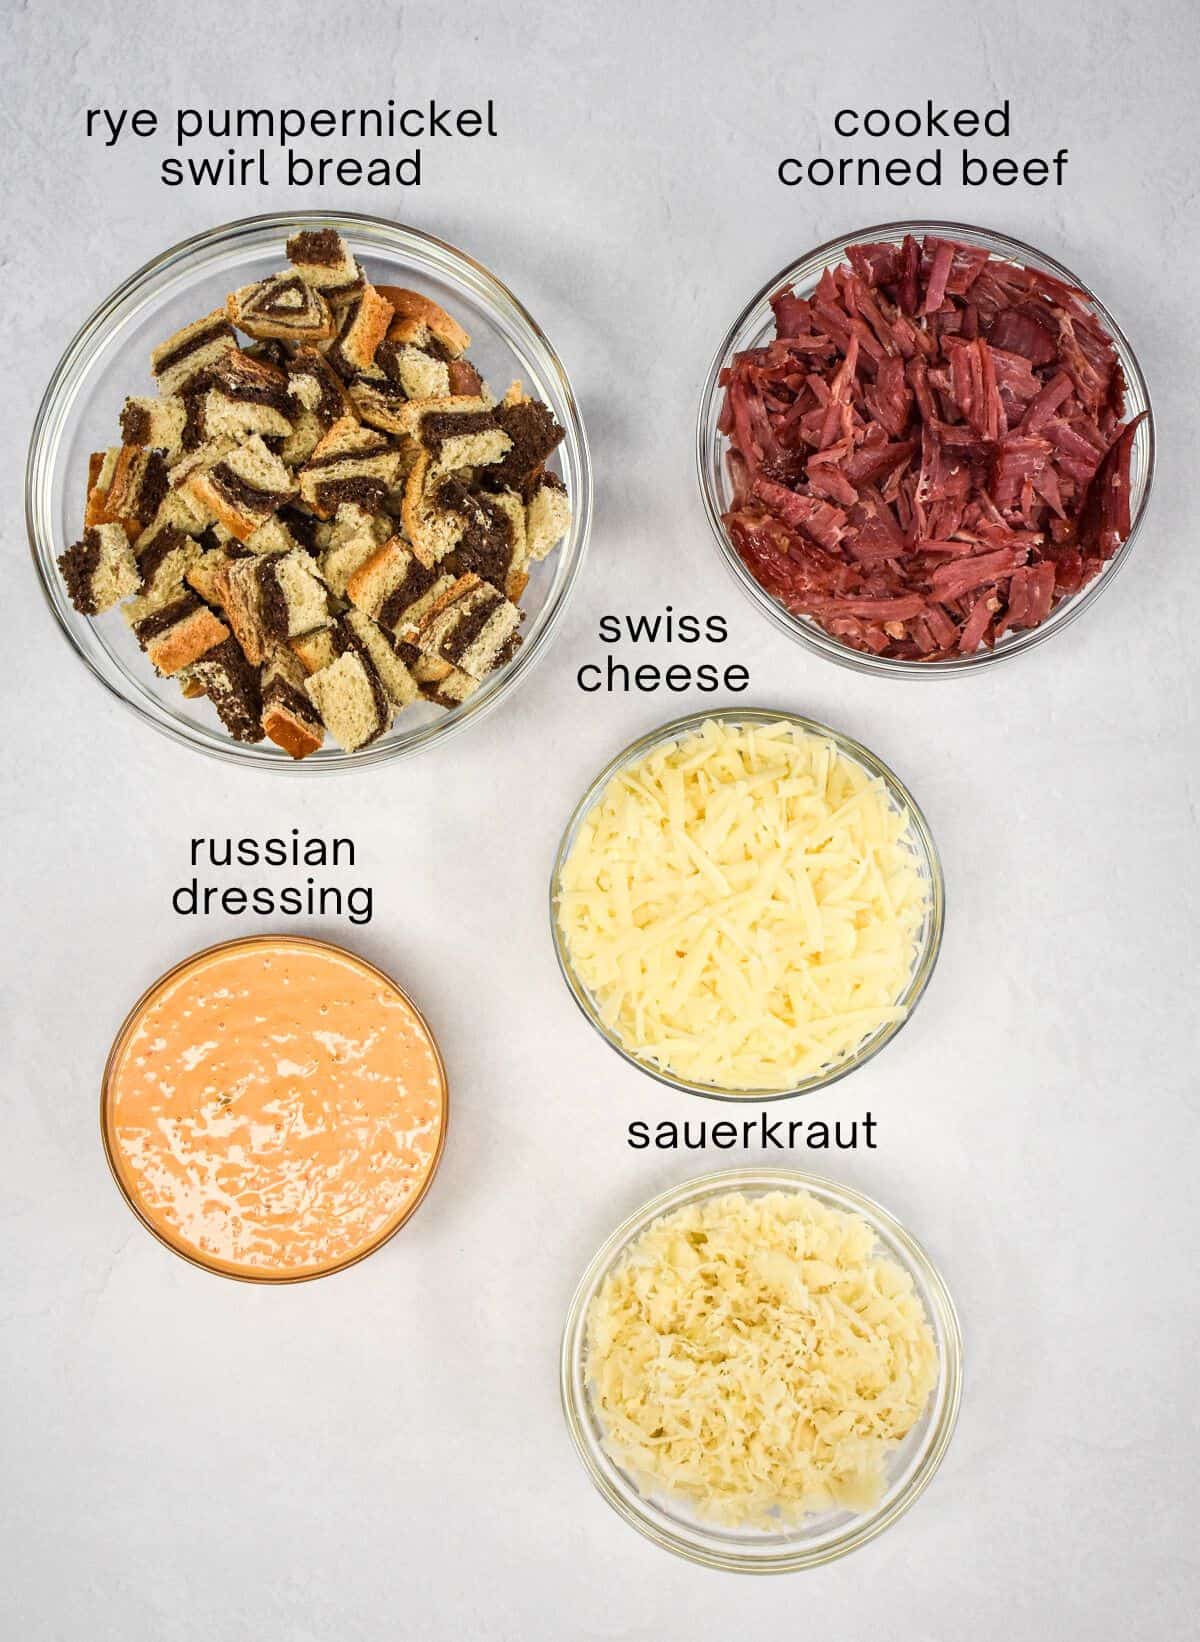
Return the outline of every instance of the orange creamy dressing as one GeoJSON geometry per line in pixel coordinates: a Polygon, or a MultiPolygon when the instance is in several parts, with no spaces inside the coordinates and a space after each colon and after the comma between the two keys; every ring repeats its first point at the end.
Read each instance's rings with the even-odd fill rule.
{"type": "Polygon", "coordinates": [[[172,1246],[224,1272],[263,1277],[310,1275],[340,1265],[372,1246],[403,1218],[437,1162],[445,1120],[445,1086],[439,1057],[423,1021],[393,985],[348,953],[283,938],[253,940],[203,954],[161,982],[144,1001],[117,1044],[108,1075],[105,1120],[111,1156],[121,1182],[139,1211],[172,1246]]]}

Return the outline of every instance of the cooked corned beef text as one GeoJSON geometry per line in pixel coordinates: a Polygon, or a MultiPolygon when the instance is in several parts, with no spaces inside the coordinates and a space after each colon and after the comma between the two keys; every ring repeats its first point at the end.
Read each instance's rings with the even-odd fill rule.
{"type": "Polygon", "coordinates": [[[720,377],[726,392],[718,428],[728,437],[733,503],[724,520],[735,548],[754,578],[793,615],[812,618],[833,637],[859,651],[901,660],[933,662],[994,647],[1009,631],[1036,627],[1098,574],[1130,534],[1130,457],[1139,417],[1125,422],[1125,380],[1112,343],[1081,292],[1039,271],[1003,261],[974,245],[909,236],[902,242],[849,247],[847,263],[826,271],[808,298],[786,288],[773,298],[776,340],[737,355],[720,377]]]}

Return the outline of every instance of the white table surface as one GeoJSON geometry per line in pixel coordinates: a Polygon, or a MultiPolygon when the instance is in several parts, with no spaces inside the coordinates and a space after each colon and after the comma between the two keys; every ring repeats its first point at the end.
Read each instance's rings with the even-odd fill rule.
{"type": "MultiPolygon", "coordinates": [[[[25,1642],[356,1641],[670,1642],[799,1634],[848,1642],[1180,1637],[1194,1624],[1199,1455],[1196,1412],[1196,586],[1197,38],[1187,0],[1125,3],[589,6],[115,6],[10,8],[2,47],[6,194],[2,506],[9,578],[2,1343],[0,1630],[25,1642]],[[874,1064],[794,1115],[877,1117],[879,1150],[831,1158],[828,1171],[880,1198],[933,1250],[961,1307],[968,1362],[962,1420],[940,1475],[909,1516],[868,1549],[825,1569],[764,1582],[696,1569],[643,1542],[593,1493],[562,1426],[556,1379],[559,1332],[575,1278],[614,1222],[653,1192],[741,1154],[665,1155],[626,1149],[629,1119],[716,1115],[627,1068],[581,1020],[558,977],[545,923],[546,878],[565,815],[598,766],[635,735],[708,697],[584,697],[573,682],[603,613],[656,609],[727,615],[732,639],[703,658],[748,665],[753,702],[797,708],[862,737],[911,782],[941,843],[950,913],[939,973],[914,1022],[874,1064]],[[288,202],[405,217],[469,249],[520,292],[567,362],[588,421],[599,488],[589,562],[552,651],[511,703],[432,756],[336,779],[285,781],[208,762],[158,736],[104,695],[66,651],[29,572],[20,510],[24,444],[47,375],[76,324],[130,270],[186,233],[288,202]],[[1161,459],[1150,523],[1117,587],[1069,632],[1024,658],[968,679],[914,686],[846,672],[792,645],[735,593],[702,521],[691,458],[695,397],[714,344],[749,293],[794,255],[836,232],[908,214],[973,218],[1032,240],[1088,277],[1128,328],[1155,394],[1161,459]],[[300,926],[349,943],[403,978],[432,1020],[450,1063],[455,1109],[445,1164],[420,1215],[384,1253],[334,1280],[271,1291],[215,1280],[167,1254],[133,1220],[105,1170],[96,1121],[98,1075],[114,1029],[141,988],[190,949],[258,927],[244,919],[181,920],[167,909],[193,834],[274,834],[292,827],[354,836],[377,903],[371,927],[300,926]],[[422,189],[199,192],[158,185],[159,143],[109,153],[82,140],[82,109],[104,103],[350,104],[497,99],[498,140],[426,144],[422,189]],[[831,115],[843,105],[990,104],[1012,96],[1015,154],[1071,152],[1064,189],[783,190],[773,170],[784,153],[832,152],[831,115]]],[[[698,659],[657,647],[621,659],[698,659]]]]}

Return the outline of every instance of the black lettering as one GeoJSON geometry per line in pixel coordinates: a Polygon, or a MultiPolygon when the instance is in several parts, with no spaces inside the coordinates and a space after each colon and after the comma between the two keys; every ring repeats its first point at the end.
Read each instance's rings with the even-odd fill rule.
{"type": "Polygon", "coordinates": [[[711,1135],[713,1145],[721,1149],[727,1149],[736,1144],[738,1138],[736,1124],[726,1121],[719,1121],[713,1124],[711,1135]]]}
{"type": "MultiPolygon", "coordinates": [[[[315,109],[309,119],[308,125],[310,133],[314,136],[325,138],[331,137],[336,133],[337,125],[336,116],[332,110],[324,109],[315,109]]],[[[286,135],[300,135],[303,129],[302,125],[300,130],[286,135]]]]}
{"type": "Polygon", "coordinates": [[[870,1113],[866,1113],[864,1120],[864,1132],[867,1149],[876,1149],[876,1142],[873,1137],[876,1121],[870,1113]]]}
{"type": "Polygon", "coordinates": [[[583,664],[578,670],[577,679],[578,687],[589,693],[593,693],[601,689],[601,669],[596,663],[583,664]],[[596,682],[592,684],[585,682],[584,674],[595,674],[596,682]]]}
{"type": "Polygon", "coordinates": [[[868,111],[863,120],[863,129],[866,135],[874,137],[879,137],[887,134],[890,126],[890,119],[884,110],[874,109],[868,111]]]}
{"type": "Polygon", "coordinates": [[[355,865],[355,853],[354,844],[350,838],[336,838],[332,839],[332,852],[331,865],[351,867],[355,865]]]}
{"type": "Polygon", "coordinates": [[[190,862],[194,867],[198,865],[198,852],[206,841],[202,838],[194,838],[190,840],[191,857],[190,862]]]}
{"type": "Polygon", "coordinates": [[[761,1128],[760,1145],[765,1148],[770,1146],[781,1150],[781,1143],[778,1137],[778,1132],[781,1126],[782,1120],[778,1118],[768,1124],[765,1112],[761,1121],[761,1128]]]}
{"type": "Polygon", "coordinates": [[[827,186],[833,179],[833,169],[832,162],[823,157],[819,157],[809,163],[808,172],[808,180],[815,186],[822,187],[827,186]],[[816,174],[820,167],[821,175],[816,174]]]}
{"type": "Polygon", "coordinates": [[[221,897],[221,910],[228,915],[239,915],[246,910],[247,900],[247,893],[242,889],[236,886],[225,889],[221,897]]]}
{"type": "Polygon", "coordinates": [[[894,128],[898,135],[909,137],[918,135],[921,130],[921,117],[918,111],[906,109],[898,112],[894,120],[894,128]]]}
{"type": "Polygon", "coordinates": [[[628,1144],[631,1149],[639,1150],[648,1148],[650,1141],[648,1124],[641,1120],[631,1121],[628,1127],[628,1144]]]}
{"type": "Polygon", "coordinates": [[[198,903],[197,899],[198,883],[194,877],[190,884],[181,885],[175,891],[172,897],[172,906],[174,911],[181,916],[195,916],[198,911],[198,903]]]}
{"type": "Polygon", "coordinates": [[[303,898],[300,890],[292,886],[286,886],[280,892],[278,898],[278,911],[283,914],[294,916],[302,913],[304,909],[303,898]]]}
{"type": "Polygon", "coordinates": [[[276,866],[288,864],[288,851],[286,841],[280,838],[270,838],[265,841],[263,852],[263,859],[265,864],[276,866]]]}
{"type": "Polygon", "coordinates": [[[849,109],[838,110],[834,120],[834,127],[837,134],[846,137],[851,137],[858,134],[858,120],[856,111],[849,109]],[[842,122],[847,119],[853,122],[847,129],[842,122]]]}
{"type": "Polygon", "coordinates": [[[459,135],[470,137],[478,134],[482,125],[482,118],[478,111],[470,109],[464,109],[459,112],[456,124],[459,135]]]}
{"type": "Polygon", "coordinates": [[[668,689],[674,692],[683,692],[691,688],[691,670],[683,664],[672,664],[665,670],[664,681],[668,689]]]}
{"type": "Polygon", "coordinates": [[[643,663],[636,668],[634,676],[635,685],[638,690],[645,692],[651,692],[658,688],[661,677],[659,668],[655,664],[643,663]]]}
{"type": "MultiPolygon", "coordinates": [[[[242,866],[253,866],[258,864],[260,859],[260,851],[257,841],[252,838],[243,838],[238,841],[237,854],[238,864],[242,866]]],[[[215,865],[229,865],[228,854],[226,860],[222,862],[214,862],[215,865]]]]}
{"type": "Polygon", "coordinates": [[[932,100],[927,100],[927,106],[926,129],[928,134],[950,135],[944,123],[947,116],[947,109],[942,109],[935,112],[932,100]]]}
{"type": "Polygon", "coordinates": [[[1010,136],[1010,99],[1005,98],[1000,108],[988,112],[984,118],[984,129],[989,136],[1010,136]]]}
{"type": "Polygon", "coordinates": [[[973,136],[979,129],[979,115],[973,110],[960,110],[955,114],[953,123],[955,133],[962,137],[973,136]]]}
{"type": "Polygon", "coordinates": [[[158,126],[158,116],[154,111],[147,109],[139,109],[133,114],[130,124],[134,134],[140,137],[146,137],[156,134],[158,126]]]}
{"type": "Polygon", "coordinates": [[[676,1149],[678,1145],[678,1138],[675,1124],[669,1120],[662,1120],[657,1124],[655,1134],[655,1145],[658,1149],[669,1150],[676,1149]]]}
{"type": "Polygon", "coordinates": [[[801,163],[798,159],[790,158],[780,162],[778,169],[778,176],[781,183],[789,187],[793,187],[799,184],[803,179],[803,172],[801,163]],[[789,168],[794,168],[793,175],[789,168]]]}
{"type": "Polygon", "coordinates": [[[370,924],[373,914],[373,891],[367,886],[356,886],[347,893],[346,905],[349,922],[358,926],[370,924]]]}
{"type": "Polygon", "coordinates": [[[734,665],[727,669],[725,675],[726,688],[735,691],[743,691],[749,686],[750,676],[748,669],[740,665],[734,665]]]}
{"type": "Polygon", "coordinates": [[[810,1149],[829,1149],[829,1135],[828,1124],[822,1120],[812,1120],[808,1127],[807,1144],[810,1149]]]}
{"type": "Polygon", "coordinates": [[[1006,158],[1001,158],[994,163],[992,173],[994,182],[1002,186],[1009,186],[1017,181],[1019,174],[1019,169],[1016,161],[1006,158]]]}
{"type": "Polygon", "coordinates": [[[942,152],[939,147],[932,156],[923,157],[917,164],[915,171],[915,180],[923,186],[940,187],[942,179],[942,152]]]}
{"type": "Polygon", "coordinates": [[[698,641],[701,636],[701,626],[697,617],[690,615],[684,615],[677,619],[677,636],[681,642],[690,643],[698,641]]]}
{"type": "Polygon", "coordinates": [[[599,638],[605,643],[615,643],[619,641],[621,636],[621,630],[620,623],[617,617],[613,615],[603,615],[600,619],[598,633],[599,638]]]}
{"type": "Polygon", "coordinates": [[[643,616],[626,618],[630,639],[635,643],[645,639],[649,642],[653,642],[657,639],[663,617],[656,615],[653,619],[643,616]]]}
{"type": "Polygon", "coordinates": [[[183,181],[183,171],[181,163],[177,159],[171,158],[163,159],[161,170],[161,180],[167,187],[175,187],[181,185],[183,181]]]}
{"type": "Polygon", "coordinates": [[[887,161],[885,168],[885,177],[890,186],[905,186],[910,179],[911,171],[911,165],[909,161],[899,156],[895,156],[887,161]]]}
{"type": "Polygon", "coordinates": [[[710,616],[706,618],[705,629],[708,640],[713,643],[725,642],[728,637],[728,628],[725,618],[718,616],[710,616]]]}

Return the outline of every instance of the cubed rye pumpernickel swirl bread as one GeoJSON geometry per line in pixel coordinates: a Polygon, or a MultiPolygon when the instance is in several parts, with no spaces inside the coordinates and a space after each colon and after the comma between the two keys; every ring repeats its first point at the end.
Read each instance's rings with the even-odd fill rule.
{"type": "Polygon", "coordinates": [[[513,386],[498,403],[468,357],[468,332],[432,298],[401,286],[375,285],[341,234],[320,226],[300,230],[286,241],[287,267],[229,293],[225,306],[184,325],[152,351],[153,392],[132,391],[120,414],[120,441],[89,458],[83,535],[58,558],[67,594],[80,613],[99,618],[117,606],[151,664],[241,742],[269,741],[293,758],[309,757],[330,739],[349,752],[368,746],[424,701],[453,711],[510,661],[520,642],[520,601],[533,566],[570,528],[569,501],[561,480],[546,465],[562,433],[548,410],[513,386]]]}

